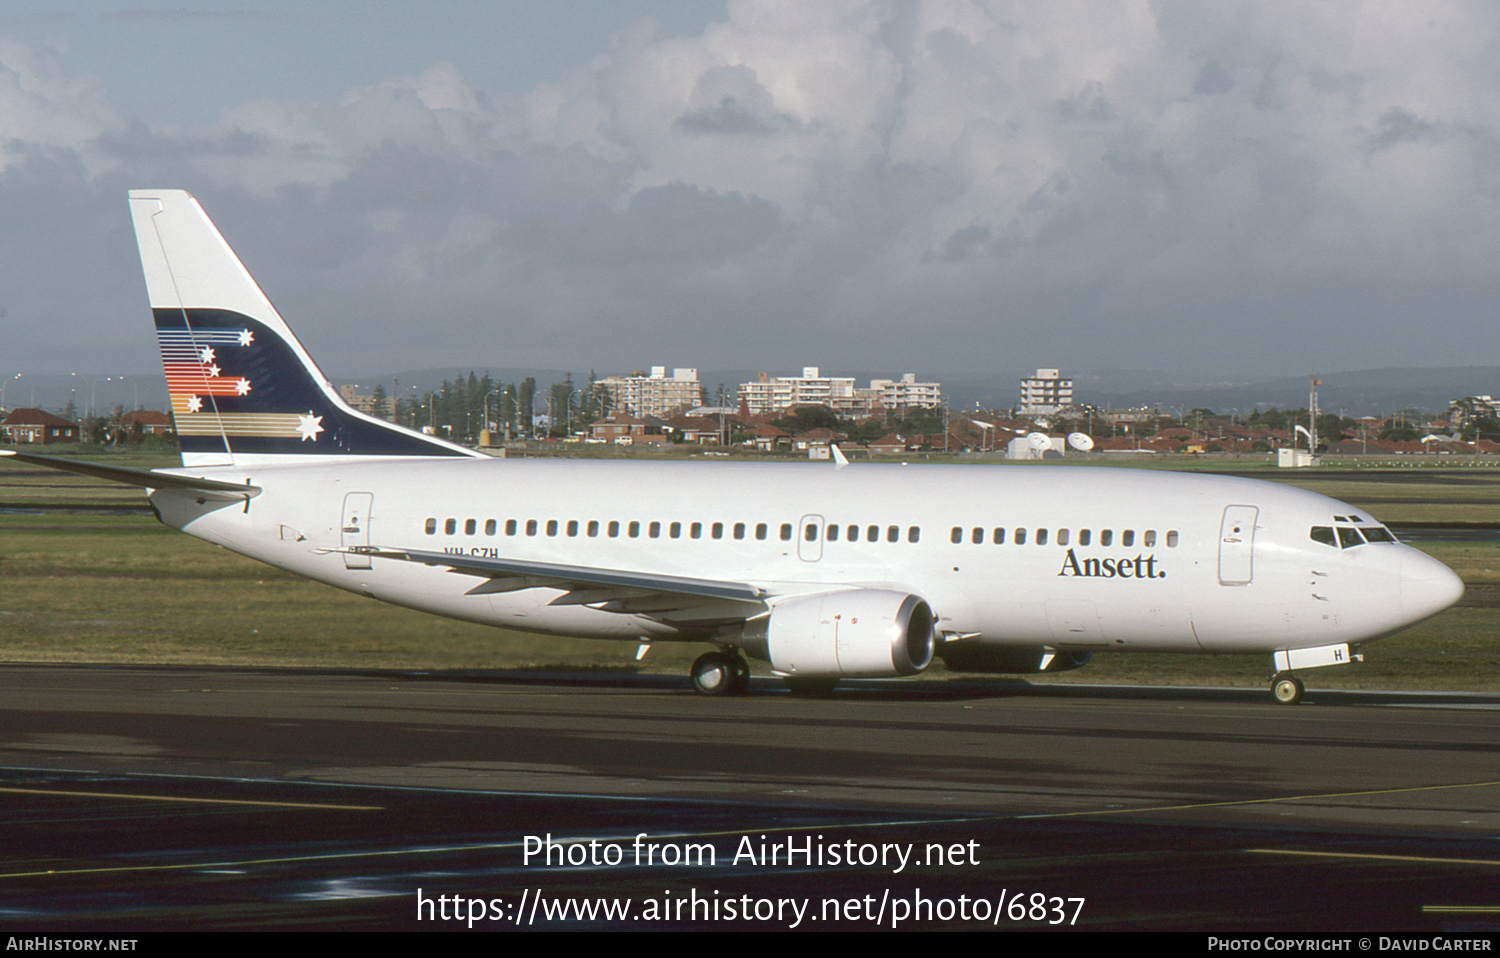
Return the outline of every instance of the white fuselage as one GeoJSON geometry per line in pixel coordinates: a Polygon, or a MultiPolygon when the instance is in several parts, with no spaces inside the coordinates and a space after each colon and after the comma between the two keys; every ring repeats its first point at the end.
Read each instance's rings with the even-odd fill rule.
{"type": "Polygon", "coordinates": [[[909,591],[930,603],[942,634],[992,644],[1079,650],[1263,652],[1369,641],[1426,618],[1455,602],[1463,586],[1446,567],[1405,545],[1343,532],[1345,547],[1313,539],[1311,529],[1380,527],[1359,509],[1317,494],[1256,480],[1116,468],[612,462],[607,460],[409,460],[276,464],[191,470],[194,475],[252,483],[265,490],[247,503],[202,502],[162,489],[151,496],[165,523],[246,555],[347,590],[441,615],[531,631],[619,639],[704,639],[704,629],[586,605],[549,605],[565,591],[544,585],[498,592],[475,588],[482,580],[423,565],[323,551],[358,546],[423,550],[748,583],[776,598],[857,588],[909,591]]]}

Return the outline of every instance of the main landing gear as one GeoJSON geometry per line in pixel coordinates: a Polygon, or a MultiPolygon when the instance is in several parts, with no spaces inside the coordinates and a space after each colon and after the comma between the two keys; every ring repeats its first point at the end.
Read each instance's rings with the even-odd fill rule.
{"type": "Polygon", "coordinates": [[[691,676],[694,688],[698,693],[710,696],[727,696],[743,694],[748,688],[750,677],[750,668],[742,655],[735,648],[724,651],[710,651],[697,658],[691,668],[691,676]]]}
{"type": "Polygon", "coordinates": [[[1304,693],[1304,685],[1300,679],[1288,672],[1281,672],[1274,676],[1271,683],[1271,691],[1274,698],[1279,704],[1288,705],[1297,705],[1301,700],[1304,693]]]}

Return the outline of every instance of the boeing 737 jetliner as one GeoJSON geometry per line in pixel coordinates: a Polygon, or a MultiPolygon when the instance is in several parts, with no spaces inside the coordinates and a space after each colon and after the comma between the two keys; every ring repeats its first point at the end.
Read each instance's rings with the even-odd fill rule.
{"type": "Polygon", "coordinates": [[[11,452],[20,459],[142,485],[162,523],[245,555],[343,589],[434,614],[526,631],[638,642],[685,641],[713,645],[691,668],[695,688],[706,694],[738,694],[749,684],[748,655],[798,690],[828,689],[842,677],[913,676],[940,656],[951,669],[984,672],[1057,671],[1079,667],[1098,650],[1266,654],[1272,658],[1274,698],[1294,704],[1303,693],[1294,671],[1356,661],[1363,645],[1438,613],[1459,600],[1463,584],[1447,567],[1404,544],[1361,509],[1309,492],[1254,480],[1110,468],[614,462],[496,459],[356,412],[345,405],[191,195],[179,190],[132,191],[130,202],[182,454],[182,468],[141,471],[11,452]]]}

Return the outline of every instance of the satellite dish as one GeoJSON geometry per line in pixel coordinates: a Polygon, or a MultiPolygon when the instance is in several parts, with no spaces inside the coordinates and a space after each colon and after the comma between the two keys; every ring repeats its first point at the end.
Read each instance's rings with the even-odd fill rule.
{"type": "Polygon", "coordinates": [[[1047,434],[1040,432],[1031,432],[1026,438],[1027,443],[1032,449],[1040,451],[1051,447],[1051,439],[1047,434]]]}
{"type": "Polygon", "coordinates": [[[1094,442],[1090,436],[1086,434],[1078,432],[1073,432],[1067,438],[1068,445],[1076,450],[1082,452],[1088,452],[1092,450],[1094,446],[1094,442]]]}

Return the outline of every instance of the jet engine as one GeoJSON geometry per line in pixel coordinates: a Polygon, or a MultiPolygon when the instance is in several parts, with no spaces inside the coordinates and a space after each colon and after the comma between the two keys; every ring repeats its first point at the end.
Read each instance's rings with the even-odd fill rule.
{"type": "Polygon", "coordinates": [[[851,590],[785,599],[775,604],[768,616],[746,626],[740,644],[748,654],[769,662],[775,671],[787,676],[880,677],[916,675],[931,663],[936,645],[936,618],[927,602],[911,594],[880,590],[851,590]]]}

